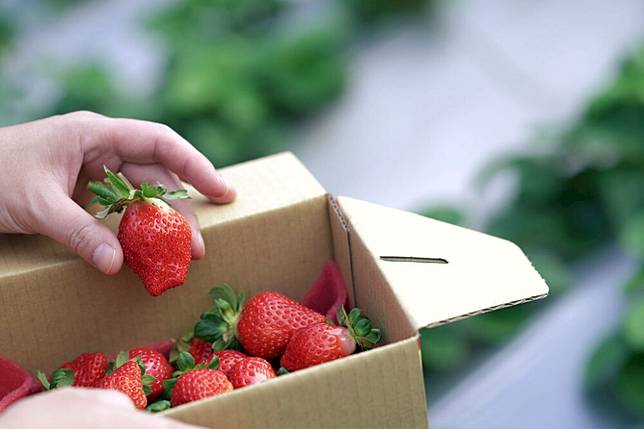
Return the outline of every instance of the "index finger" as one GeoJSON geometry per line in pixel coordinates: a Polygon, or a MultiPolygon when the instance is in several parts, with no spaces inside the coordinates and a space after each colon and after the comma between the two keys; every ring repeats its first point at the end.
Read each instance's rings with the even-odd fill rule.
{"type": "Polygon", "coordinates": [[[216,203],[228,203],[234,201],[236,194],[234,188],[216,171],[212,163],[186,140],[168,126],[157,123],[139,120],[119,118],[104,118],[101,125],[102,137],[110,142],[117,156],[126,162],[141,163],[160,163],[176,174],[183,180],[193,185],[197,190],[216,203]]]}

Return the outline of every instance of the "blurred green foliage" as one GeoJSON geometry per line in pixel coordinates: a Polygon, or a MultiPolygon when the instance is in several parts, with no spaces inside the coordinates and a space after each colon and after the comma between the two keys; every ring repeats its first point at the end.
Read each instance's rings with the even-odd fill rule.
{"type": "MultiPolygon", "coordinates": [[[[154,13],[142,24],[162,41],[166,51],[165,66],[160,80],[151,94],[141,96],[116,85],[108,69],[98,63],[56,64],[55,78],[60,90],[52,105],[43,105],[32,117],[86,109],[113,116],[127,116],[166,123],[184,136],[217,165],[223,166],[288,149],[292,131],[340,96],[346,84],[348,59],[353,40],[388,19],[416,15],[426,8],[430,0],[407,0],[399,2],[350,0],[291,2],[283,0],[179,0],[154,13]]],[[[50,4],[62,9],[73,6],[81,1],[51,0],[50,4]]]]}
{"type": "MultiPolygon", "coordinates": [[[[487,229],[490,233],[512,240],[522,247],[551,287],[551,296],[565,291],[570,282],[569,264],[587,255],[599,246],[617,242],[629,253],[643,262],[642,268],[625,286],[629,306],[620,329],[603,340],[589,358],[586,369],[586,386],[593,395],[612,402],[631,417],[644,419],[644,47],[630,54],[622,65],[614,81],[594,96],[579,118],[551,141],[537,147],[539,153],[503,159],[494,163],[481,177],[485,180],[499,172],[511,172],[517,180],[517,190],[510,204],[490,220],[487,229]]],[[[451,325],[423,332],[424,361],[428,369],[453,371],[462,367],[472,357],[467,355],[477,343],[497,344],[511,337],[539,304],[533,303],[480,316],[451,325]]]]}

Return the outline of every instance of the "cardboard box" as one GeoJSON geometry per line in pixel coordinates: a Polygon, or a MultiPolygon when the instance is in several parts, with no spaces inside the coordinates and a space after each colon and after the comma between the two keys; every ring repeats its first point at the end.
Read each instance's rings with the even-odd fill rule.
{"type": "Polygon", "coordinates": [[[193,263],[186,285],[152,299],[127,268],[114,278],[102,275],[52,241],[40,236],[3,236],[0,241],[0,352],[31,371],[46,370],[86,350],[112,352],[181,335],[191,330],[200,313],[209,307],[208,289],[224,281],[250,294],[273,288],[299,300],[320,273],[325,262],[334,257],[343,272],[352,300],[384,331],[385,346],[216,397],[188,404],[166,412],[172,418],[219,429],[281,428],[427,428],[427,419],[418,331],[421,327],[439,325],[488,311],[544,297],[549,289],[518,247],[510,242],[405,212],[343,197],[334,200],[291,154],[282,154],[226,168],[223,174],[239,188],[239,200],[228,206],[209,205],[201,196],[194,195],[207,249],[206,258],[193,263]]]}

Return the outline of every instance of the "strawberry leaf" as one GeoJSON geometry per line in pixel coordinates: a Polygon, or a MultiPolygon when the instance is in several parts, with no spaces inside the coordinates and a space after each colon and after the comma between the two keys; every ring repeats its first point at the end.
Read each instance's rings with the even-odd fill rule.
{"type": "Polygon", "coordinates": [[[171,408],[171,404],[170,401],[166,400],[160,400],[151,404],[146,407],[146,411],[148,411],[154,413],[163,411],[171,408]]]}
{"type": "MultiPolygon", "coordinates": [[[[153,198],[163,194],[159,194],[158,189],[154,187],[145,182],[142,182],[140,186],[142,191],[143,197],[146,198],[153,198]]],[[[166,191],[162,188],[164,193],[166,191]]]]}
{"type": "Polygon", "coordinates": [[[279,376],[289,374],[289,372],[286,368],[282,367],[280,367],[276,374],[279,376]]]}
{"type": "Polygon", "coordinates": [[[104,166],[104,171],[109,182],[113,190],[119,197],[119,199],[127,198],[129,194],[130,188],[120,177],[115,174],[106,166],[104,166]]]}
{"type": "Polygon", "coordinates": [[[115,369],[119,368],[129,360],[129,353],[126,351],[121,351],[116,356],[114,369],[115,369]]]}
{"type": "Polygon", "coordinates": [[[380,341],[382,337],[380,329],[373,327],[371,321],[357,308],[353,308],[347,316],[343,308],[338,311],[338,321],[342,320],[344,325],[349,329],[351,335],[362,350],[366,350],[372,348],[380,341]]]}
{"type": "Polygon", "coordinates": [[[206,368],[215,370],[219,369],[219,365],[220,363],[219,359],[217,355],[213,355],[212,359],[210,361],[206,367],[206,368]]]}
{"type": "Polygon", "coordinates": [[[195,364],[194,358],[193,357],[190,353],[186,352],[181,352],[178,357],[177,360],[177,366],[180,371],[186,371],[194,368],[195,364]]]}
{"type": "Polygon", "coordinates": [[[179,376],[174,376],[171,378],[163,381],[163,391],[162,398],[167,399],[171,399],[173,389],[177,381],[178,377],[179,376]]]}
{"type": "Polygon", "coordinates": [[[336,317],[339,325],[346,325],[346,323],[348,316],[344,307],[339,307],[336,312],[336,317]]]}
{"type": "Polygon", "coordinates": [[[112,203],[118,200],[117,194],[109,187],[103,183],[98,181],[93,182],[88,182],[88,189],[99,197],[100,197],[109,202],[112,203]]]}
{"type": "Polygon", "coordinates": [[[52,374],[51,381],[48,381],[46,375],[41,371],[37,371],[37,377],[45,389],[45,390],[49,390],[60,387],[64,387],[73,386],[75,378],[74,374],[74,370],[67,368],[59,368],[52,374]]]}
{"type": "Polygon", "coordinates": [[[142,383],[145,385],[149,385],[153,384],[156,380],[157,379],[153,376],[149,374],[144,374],[142,377],[142,383]]]}
{"type": "Polygon", "coordinates": [[[50,390],[51,386],[49,380],[48,380],[46,375],[41,371],[37,371],[37,372],[36,376],[39,381],[45,390],[50,390]]]}
{"type": "Polygon", "coordinates": [[[190,196],[188,195],[188,191],[184,189],[181,189],[169,192],[165,192],[164,197],[164,198],[169,200],[184,199],[190,199],[190,196]]]}

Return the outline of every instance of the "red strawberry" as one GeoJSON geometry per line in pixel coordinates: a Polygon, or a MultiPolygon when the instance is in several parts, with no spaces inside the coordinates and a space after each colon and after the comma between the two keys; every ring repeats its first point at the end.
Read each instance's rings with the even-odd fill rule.
{"type": "Polygon", "coordinates": [[[98,382],[97,387],[107,389],[117,390],[123,392],[131,398],[136,408],[143,409],[147,406],[147,401],[143,386],[141,366],[133,360],[129,360],[98,382]]]}
{"type": "Polygon", "coordinates": [[[292,337],[285,351],[280,360],[280,364],[289,371],[294,371],[337,359],[352,354],[356,349],[356,344],[363,350],[371,348],[377,344],[381,337],[379,329],[373,328],[370,321],[362,315],[359,309],[355,308],[347,315],[343,308],[337,313],[338,321],[346,326],[334,326],[327,323],[315,323],[296,332],[292,337]]]}
{"type": "Polygon", "coordinates": [[[123,250],[125,262],[142,280],[145,287],[152,296],[157,296],[169,289],[183,284],[191,261],[191,229],[186,219],[163,200],[188,198],[186,190],[167,192],[162,185],[151,186],[144,182],[139,189],[132,189],[123,179],[104,167],[107,178],[107,182],[91,182],[87,187],[96,194],[95,201],[106,207],[95,215],[102,218],[113,212],[120,212],[127,206],[119,227],[118,238],[123,250]]]}
{"type": "Polygon", "coordinates": [[[132,359],[138,356],[142,361],[146,374],[147,374],[155,378],[150,384],[151,392],[147,395],[148,401],[151,403],[160,397],[163,391],[163,381],[172,377],[174,369],[169,363],[163,354],[155,350],[144,348],[137,348],[129,351],[129,358],[132,359]]]}
{"type": "Polygon", "coordinates": [[[324,316],[277,292],[271,291],[259,293],[243,305],[243,294],[237,295],[228,285],[210,290],[210,294],[215,303],[214,307],[201,315],[201,319],[195,326],[194,333],[196,337],[213,343],[215,350],[238,347],[238,341],[249,355],[269,359],[280,356],[284,351],[293,332],[316,322],[322,322],[326,320],[324,316]]]}
{"type": "Polygon", "coordinates": [[[276,377],[275,371],[269,362],[261,358],[255,357],[249,357],[241,360],[233,367],[227,375],[232,384],[235,389],[254,384],[260,383],[269,379],[276,377]]]}
{"type": "Polygon", "coordinates": [[[241,314],[237,325],[238,337],[244,348],[250,355],[270,359],[280,356],[284,351],[293,333],[297,330],[318,322],[322,322],[326,320],[324,316],[277,292],[269,291],[258,294],[248,301],[241,314]]]}
{"type": "Polygon", "coordinates": [[[193,338],[191,341],[189,350],[188,351],[193,357],[197,364],[211,361],[214,352],[212,344],[198,338],[193,338]]]}
{"type": "Polygon", "coordinates": [[[195,369],[187,371],[179,376],[173,388],[172,393],[171,403],[173,407],[186,403],[205,398],[217,395],[233,390],[233,386],[222,371],[207,368],[203,369],[195,369]]]}
{"type": "Polygon", "coordinates": [[[219,370],[223,371],[228,376],[231,369],[239,362],[249,357],[248,356],[238,351],[234,350],[222,350],[213,353],[219,358],[219,370]]]}
{"type": "Polygon", "coordinates": [[[83,353],[71,362],[64,363],[60,368],[67,368],[73,370],[74,376],[74,381],[73,385],[79,387],[95,387],[96,383],[104,376],[108,365],[107,357],[102,352],[96,352],[94,353],[83,353]]]}

